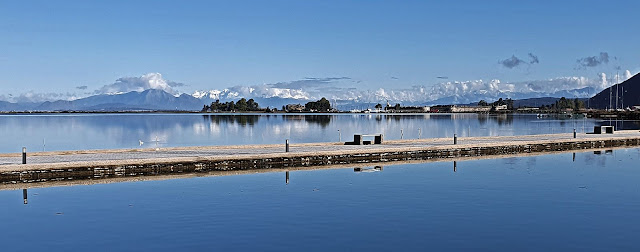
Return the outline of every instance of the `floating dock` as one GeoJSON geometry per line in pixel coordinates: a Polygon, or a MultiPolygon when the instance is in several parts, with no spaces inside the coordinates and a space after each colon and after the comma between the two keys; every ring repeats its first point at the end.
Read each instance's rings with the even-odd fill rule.
{"type": "Polygon", "coordinates": [[[344,145],[344,143],[316,143],[298,144],[292,143],[286,148],[284,140],[282,145],[257,145],[168,148],[43,152],[27,153],[25,162],[22,153],[10,154],[0,154],[0,184],[11,184],[56,181],[163,175],[228,171],[241,171],[261,169],[286,169],[300,167],[318,167],[406,161],[425,160],[438,160],[450,158],[470,158],[491,156],[607,148],[640,146],[640,131],[636,130],[617,131],[613,134],[590,134],[578,133],[513,136],[444,138],[412,140],[390,140],[378,145],[344,145]]]}

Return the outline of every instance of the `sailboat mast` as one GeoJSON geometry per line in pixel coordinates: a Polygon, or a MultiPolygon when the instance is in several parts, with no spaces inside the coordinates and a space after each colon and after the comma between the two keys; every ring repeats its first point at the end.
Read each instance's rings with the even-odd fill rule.
{"type": "Polygon", "coordinates": [[[618,108],[619,95],[618,91],[619,81],[618,75],[619,77],[619,72],[616,72],[616,111],[618,108]]]}
{"type": "Polygon", "coordinates": [[[610,94],[609,99],[610,103],[608,109],[611,110],[612,106],[612,86],[610,86],[609,91],[610,89],[610,94]]]}

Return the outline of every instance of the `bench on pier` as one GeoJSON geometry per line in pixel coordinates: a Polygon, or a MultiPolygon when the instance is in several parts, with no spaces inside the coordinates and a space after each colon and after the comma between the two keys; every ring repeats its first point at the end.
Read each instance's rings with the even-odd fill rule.
{"type": "Polygon", "coordinates": [[[382,144],[383,140],[383,134],[354,134],[354,140],[351,142],[345,142],[345,145],[363,145],[378,144],[382,144]],[[366,137],[369,140],[365,140],[366,137]]]}
{"type": "Polygon", "coordinates": [[[594,133],[592,134],[613,134],[614,132],[614,127],[612,126],[594,126],[594,133]]]}

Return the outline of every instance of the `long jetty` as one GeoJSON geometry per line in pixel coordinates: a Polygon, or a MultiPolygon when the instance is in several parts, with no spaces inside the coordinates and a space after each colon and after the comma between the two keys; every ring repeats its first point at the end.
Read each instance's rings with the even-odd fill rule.
{"type": "Polygon", "coordinates": [[[617,131],[613,134],[596,134],[574,133],[510,136],[446,138],[386,141],[382,144],[362,145],[346,145],[342,143],[318,143],[292,144],[266,145],[221,146],[105,150],[69,151],[0,154],[0,184],[8,184],[71,180],[78,180],[195,173],[203,172],[238,171],[261,169],[286,169],[298,167],[332,166],[420,160],[438,160],[450,158],[467,158],[530,153],[542,153],[562,151],[640,146],[640,131],[636,130],[617,131]]]}

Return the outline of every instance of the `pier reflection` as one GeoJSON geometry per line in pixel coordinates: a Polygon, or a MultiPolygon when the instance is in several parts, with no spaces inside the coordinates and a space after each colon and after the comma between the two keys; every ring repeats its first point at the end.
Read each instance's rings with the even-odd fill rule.
{"type": "Polygon", "coordinates": [[[365,168],[360,167],[356,167],[354,168],[354,172],[379,172],[383,171],[384,167],[382,166],[375,166],[373,167],[363,167],[365,168]]]}
{"type": "Polygon", "coordinates": [[[454,173],[457,172],[457,162],[455,161],[453,161],[453,171],[454,173]]]}
{"type": "Polygon", "coordinates": [[[24,205],[28,204],[28,194],[27,189],[23,189],[23,204],[26,204],[24,205]]]}
{"type": "Polygon", "coordinates": [[[289,175],[289,171],[286,171],[286,184],[289,184],[289,180],[290,176],[289,175]]]}

